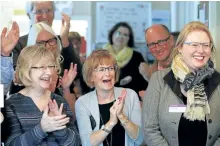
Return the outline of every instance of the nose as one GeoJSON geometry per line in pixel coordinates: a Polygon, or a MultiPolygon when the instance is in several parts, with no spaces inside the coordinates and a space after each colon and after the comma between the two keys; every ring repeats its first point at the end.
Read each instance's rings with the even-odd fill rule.
{"type": "Polygon", "coordinates": [[[197,49],[197,52],[204,52],[204,49],[202,45],[200,44],[197,49]]]}
{"type": "Polygon", "coordinates": [[[45,68],[45,72],[46,74],[50,74],[51,75],[52,74],[54,70],[49,68],[47,65],[45,68]]]}
{"type": "Polygon", "coordinates": [[[105,75],[109,75],[110,73],[109,69],[107,68],[106,68],[104,73],[105,75]]]}
{"type": "Polygon", "coordinates": [[[158,51],[160,50],[162,46],[158,45],[160,44],[155,44],[155,50],[158,51]]]}
{"type": "Polygon", "coordinates": [[[43,12],[42,14],[42,18],[47,18],[47,12],[43,12]]]}

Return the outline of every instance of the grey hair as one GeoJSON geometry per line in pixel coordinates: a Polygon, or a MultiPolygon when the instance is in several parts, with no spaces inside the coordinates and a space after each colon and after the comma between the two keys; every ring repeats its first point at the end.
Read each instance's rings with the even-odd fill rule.
{"type": "MultiPolygon", "coordinates": [[[[32,12],[34,8],[34,3],[37,2],[47,2],[45,1],[27,1],[26,4],[26,12],[31,22],[32,25],[34,20],[33,17],[33,13],[32,12]]],[[[54,1],[48,1],[52,3],[52,7],[54,13],[55,11],[55,5],[54,1]]]]}
{"type": "Polygon", "coordinates": [[[29,31],[28,39],[27,42],[27,46],[31,46],[36,44],[37,40],[37,38],[40,32],[44,30],[50,33],[57,38],[57,50],[59,54],[60,54],[62,47],[60,40],[57,36],[53,30],[49,25],[44,22],[39,22],[34,24],[33,24],[29,31]]]}
{"type": "MultiPolygon", "coordinates": [[[[38,1],[27,1],[26,4],[26,13],[30,13],[29,14],[33,11],[34,7],[34,3],[38,1]]],[[[52,2],[52,7],[55,13],[55,5],[54,1],[49,1],[52,2]]],[[[44,2],[46,1],[41,1],[44,2]]],[[[39,0],[39,2],[40,2],[40,1],[39,0]]]]}

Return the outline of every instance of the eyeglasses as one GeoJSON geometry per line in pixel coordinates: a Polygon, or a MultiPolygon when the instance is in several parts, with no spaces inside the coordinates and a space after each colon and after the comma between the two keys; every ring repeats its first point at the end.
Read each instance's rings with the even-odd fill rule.
{"type": "Polygon", "coordinates": [[[42,45],[44,45],[46,48],[46,44],[50,44],[48,45],[53,46],[57,44],[57,38],[55,37],[53,38],[52,38],[46,41],[43,41],[37,42],[37,44],[42,45]]]}
{"type": "Polygon", "coordinates": [[[42,71],[45,71],[47,68],[51,70],[55,70],[56,69],[56,65],[49,65],[47,66],[43,66],[36,67],[34,66],[30,68],[35,69],[42,71]]]}
{"type": "Polygon", "coordinates": [[[148,44],[147,43],[148,48],[152,49],[156,48],[156,45],[162,46],[166,44],[170,37],[169,35],[167,38],[163,40],[158,40],[155,44],[155,42],[148,44]]]}
{"type": "Polygon", "coordinates": [[[109,71],[110,72],[115,70],[115,67],[113,66],[109,66],[111,67],[99,67],[94,69],[95,71],[104,73],[105,71],[109,71]]]}
{"type": "Polygon", "coordinates": [[[46,14],[50,13],[51,12],[53,11],[50,9],[38,9],[40,10],[35,10],[31,11],[33,12],[33,14],[37,15],[41,15],[45,13],[46,14]]]}
{"type": "Polygon", "coordinates": [[[206,50],[211,50],[213,46],[214,45],[210,42],[205,43],[193,42],[185,42],[182,44],[186,44],[195,49],[198,49],[201,45],[203,49],[206,50]]]}
{"type": "Polygon", "coordinates": [[[117,31],[113,34],[117,37],[129,38],[129,34],[126,34],[119,31],[117,31]]]}

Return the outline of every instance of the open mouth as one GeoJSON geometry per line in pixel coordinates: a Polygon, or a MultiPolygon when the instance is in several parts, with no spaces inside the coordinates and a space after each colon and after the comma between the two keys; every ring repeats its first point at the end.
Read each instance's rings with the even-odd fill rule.
{"type": "Polygon", "coordinates": [[[41,77],[40,80],[47,81],[47,82],[50,81],[51,77],[41,77]]]}
{"type": "Polygon", "coordinates": [[[103,80],[103,83],[106,84],[111,83],[111,79],[107,80],[103,80]]]}

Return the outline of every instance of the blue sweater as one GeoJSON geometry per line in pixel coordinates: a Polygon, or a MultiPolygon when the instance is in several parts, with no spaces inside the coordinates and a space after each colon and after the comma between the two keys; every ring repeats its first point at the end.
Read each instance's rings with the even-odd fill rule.
{"type": "Polygon", "coordinates": [[[70,121],[67,125],[66,124],[67,128],[47,133],[43,132],[40,123],[43,113],[38,108],[30,97],[25,96],[19,93],[17,93],[13,95],[7,100],[6,101],[5,105],[6,109],[6,120],[10,126],[10,133],[11,133],[7,139],[5,145],[8,146],[56,146],[60,145],[69,146],[78,146],[80,143],[79,135],[73,121],[73,115],[68,105],[64,99],[62,97],[52,93],[51,95],[51,99],[56,99],[58,105],[59,107],[61,103],[64,103],[63,111],[66,112],[67,116],[70,117],[70,121]]]}

